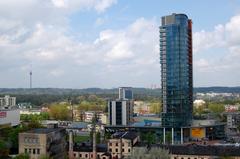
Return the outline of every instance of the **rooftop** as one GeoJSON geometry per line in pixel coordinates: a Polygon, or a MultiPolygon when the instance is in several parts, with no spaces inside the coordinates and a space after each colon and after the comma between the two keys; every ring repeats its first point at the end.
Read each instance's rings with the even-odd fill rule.
{"type": "Polygon", "coordinates": [[[139,136],[134,132],[117,132],[113,134],[113,138],[117,138],[117,139],[121,138],[126,139],[133,140],[139,136]]]}
{"type": "MultiPolygon", "coordinates": [[[[80,144],[76,143],[78,144],[74,144],[73,149],[74,151],[81,152],[92,152],[93,150],[92,145],[89,143],[78,143],[80,144]]],[[[107,152],[107,145],[105,144],[98,144],[96,145],[97,151],[98,152],[107,152]]]]}
{"type": "Polygon", "coordinates": [[[222,146],[210,145],[204,145],[190,144],[188,145],[173,145],[165,146],[161,146],[159,147],[167,149],[169,150],[171,154],[182,155],[194,155],[219,156],[240,156],[240,147],[238,146],[226,146],[220,145],[222,146]]]}
{"type": "Polygon", "coordinates": [[[48,134],[49,133],[59,131],[64,129],[62,128],[39,128],[31,130],[30,130],[24,133],[29,133],[44,134],[48,134]]]}

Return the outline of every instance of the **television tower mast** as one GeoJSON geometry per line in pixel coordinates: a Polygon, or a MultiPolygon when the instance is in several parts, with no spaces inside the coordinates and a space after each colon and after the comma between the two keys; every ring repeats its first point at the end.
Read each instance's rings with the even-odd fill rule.
{"type": "Polygon", "coordinates": [[[30,76],[30,90],[32,87],[32,66],[29,74],[30,76]]]}

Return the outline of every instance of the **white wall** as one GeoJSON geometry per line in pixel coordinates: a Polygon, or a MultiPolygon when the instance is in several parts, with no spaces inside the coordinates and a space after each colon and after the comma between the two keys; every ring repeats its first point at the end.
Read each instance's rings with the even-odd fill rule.
{"type": "Polygon", "coordinates": [[[20,124],[20,110],[18,109],[13,109],[9,110],[0,110],[0,114],[3,114],[1,115],[0,116],[0,125],[7,124],[11,124],[11,126],[15,126],[20,124]],[[4,114],[6,115],[3,115],[4,114]]]}

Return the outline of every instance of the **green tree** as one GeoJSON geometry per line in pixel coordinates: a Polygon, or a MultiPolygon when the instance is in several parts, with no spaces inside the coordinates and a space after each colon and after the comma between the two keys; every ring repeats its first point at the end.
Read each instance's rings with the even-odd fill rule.
{"type": "Polygon", "coordinates": [[[97,132],[96,135],[96,143],[99,144],[101,143],[101,136],[100,132],[97,132]]]}
{"type": "Polygon", "coordinates": [[[159,102],[151,102],[150,105],[150,113],[159,114],[160,114],[161,110],[161,103],[159,102]]]}
{"type": "Polygon", "coordinates": [[[20,154],[15,157],[13,158],[16,159],[30,159],[29,155],[27,154],[20,154]]]}
{"type": "Polygon", "coordinates": [[[156,137],[155,133],[148,132],[146,135],[146,139],[148,144],[151,145],[149,144],[154,144],[156,141],[156,137]]]}
{"type": "Polygon", "coordinates": [[[70,110],[68,109],[68,105],[64,104],[54,104],[50,106],[49,109],[50,110],[49,114],[51,118],[58,120],[68,120],[70,117],[70,110]]]}
{"type": "Polygon", "coordinates": [[[6,141],[0,140],[0,158],[6,156],[8,156],[9,152],[9,149],[7,145],[6,146],[6,141]]]}
{"type": "Polygon", "coordinates": [[[225,111],[225,109],[224,104],[220,103],[210,102],[212,103],[208,103],[208,108],[211,112],[219,114],[225,111]]]}
{"type": "Polygon", "coordinates": [[[165,135],[166,141],[169,145],[172,140],[172,136],[171,132],[166,132],[166,137],[165,135]]]}

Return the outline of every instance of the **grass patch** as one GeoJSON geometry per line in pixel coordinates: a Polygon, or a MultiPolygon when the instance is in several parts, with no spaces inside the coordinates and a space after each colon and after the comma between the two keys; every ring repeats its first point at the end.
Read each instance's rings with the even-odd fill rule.
{"type": "Polygon", "coordinates": [[[74,136],[74,142],[86,142],[90,140],[90,137],[88,136],[74,136]]]}

